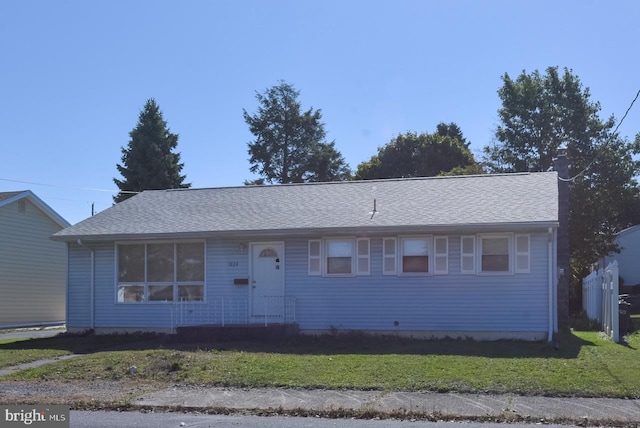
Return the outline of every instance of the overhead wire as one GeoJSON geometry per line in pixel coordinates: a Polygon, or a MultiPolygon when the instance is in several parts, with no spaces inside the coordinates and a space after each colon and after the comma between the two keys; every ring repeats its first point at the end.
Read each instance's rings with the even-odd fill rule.
{"type": "Polygon", "coordinates": [[[570,178],[564,178],[558,177],[558,180],[568,182],[574,182],[577,178],[581,176],[594,164],[598,157],[614,137],[616,135],[619,128],[624,121],[634,104],[640,95],[640,91],[639,89],[634,98],[621,119],[609,137],[598,149],[592,161],[586,166],[577,174],[570,178]]]}
{"type": "Polygon", "coordinates": [[[27,181],[8,179],[4,178],[0,178],[0,181],[2,181],[32,185],[43,186],[58,188],[63,188],[76,190],[95,191],[112,193],[138,194],[142,192],[136,191],[104,189],[73,186],[41,183],[27,181]]]}

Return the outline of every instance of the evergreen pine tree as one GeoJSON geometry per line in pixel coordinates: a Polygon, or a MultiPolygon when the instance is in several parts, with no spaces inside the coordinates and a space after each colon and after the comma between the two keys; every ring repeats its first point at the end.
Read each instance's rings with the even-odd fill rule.
{"type": "Polygon", "coordinates": [[[124,179],[113,178],[120,191],[114,198],[114,202],[120,202],[144,190],[178,188],[190,188],[190,183],[184,183],[185,175],[180,175],[183,165],[180,161],[180,153],[174,152],[178,142],[178,135],[171,133],[155,100],[152,98],[146,101],[144,108],[140,112],[137,126],[130,133],[130,140],[127,147],[122,147],[122,164],[117,164],[117,168],[124,179]]]}

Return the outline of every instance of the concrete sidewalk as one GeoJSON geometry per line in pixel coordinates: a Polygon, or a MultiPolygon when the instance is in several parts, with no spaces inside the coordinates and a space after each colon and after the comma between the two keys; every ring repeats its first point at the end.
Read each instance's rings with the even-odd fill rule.
{"type": "Polygon", "coordinates": [[[554,420],[569,418],[573,420],[614,421],[629,423],[640,423],[640,400],[597,398],[558,398],[510,395],[408,392],[307,390],[258,388],[254,389],[176,386],[168,389],[143,395],[133,403],[137,406],[149,406],[203,408],[225,408],[239,410],[267,410],[272,409],[329,411],[343,409],[356,411],[369,410],[387,413],[407,413],[449,415],[461,417],[517,416],[535,419],[554,420]]]}
{"type": "Polygon", "coordinates": [[[56,357],[49,358],[21,364],[15,366],[11,366],[3,368],[0,368],[0,376],[8,375],[18,371],[39,367],[59,361],[80,357],[82,355],[74,354],[69,354],[56,357]]]}

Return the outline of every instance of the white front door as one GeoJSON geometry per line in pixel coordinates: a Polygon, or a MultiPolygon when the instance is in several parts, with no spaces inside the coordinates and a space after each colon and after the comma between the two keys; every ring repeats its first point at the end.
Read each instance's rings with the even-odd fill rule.
{"type": "Polygon", "coordinates": [[[284,243],[280,242],[274,243],[251,243],[251,303],[253,316],[283,317],[284,313],[284,243]]]}

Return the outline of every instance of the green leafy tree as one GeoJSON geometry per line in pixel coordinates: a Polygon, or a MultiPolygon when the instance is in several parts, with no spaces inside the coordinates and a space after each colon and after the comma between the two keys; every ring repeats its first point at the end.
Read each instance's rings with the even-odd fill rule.
{"type": "Polygon", "coordinates": [[[447,174],[454,170],[459,173],[468,174],[483,173],[482,168],[476,163],[472,154],[468,148],[469,144],[464,137],[460,129],[455,123],[447,124],[441,123],[434,134],[418,134],[410,132],[398,135],[384,146],[378,149],[378,153],[369,160],[359,164],[355,175],[355,179],[369,179],[419,177],[443,175],[447,174]]]}
{"type": "Polygon", "coordinates": [[[263,93],[255,93],[259,105],[256,114],[250,114],[243,109],[244,119],[256,140],[248,143],[251,167],[249,171],[260,174],[261,178],[245,184],[276,183],[296,183],[316,181],[338,181],[350,178],[350,171],[342,156],[335,148],[335,142],[325,143],[326,134],[320,110],[309,109],[304,112],[298,99],[300,93],[293,86],[281,80],[278,85],[269,88],[263,93]]]}
{"type": "Polygon", "coordinates": [[[130,140],[127,147],[122,147],[122,164],[117,164],[117,168],[123,179],[113,178],[120,191],[114,198],[114,202],[120,202],[143,190],[179,188],[189,188],[190,184],[184,183],[185,175],[180,175],[183,165],[180,161],[180,153],[174,152],[178,143],[178,135],[171,133],[155,100],[152,98],[147,100],[139,115],[138,124],[130,133],[130,140]]]}
{"type": "Polygon", "coordinates": [[[549,67],[543,75],[537,70],[529,74],[524,71],[514,80],[507,73],[502,77],[503,85],[498,92],[503,105],[498,111],[501,123],[496,130],[494,143],[484,148],[486,164],[492,172],[545,171],[553,167],[553,160],[561,146],[566,147],[571,170],[569,230],[572,274],[570,278],[570,295],[572,310],[580,307],[581,279],[588,273],[589,265],[614,250],[613,237],[615,233],[639,220],[638,216],[629,212],[628,206],[637,206],[638,187],[634,178],[640,171],[640,165],[632,156],[639,153],[640,138],[631,144],[614,132],[615,121],[613,115],[604,121],[599,117],[600,103],[590,101],[589,89],[583,87],[578,77],[565,68],[561,74],[557,67],[549,67]]]}

